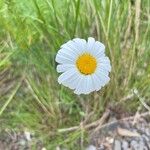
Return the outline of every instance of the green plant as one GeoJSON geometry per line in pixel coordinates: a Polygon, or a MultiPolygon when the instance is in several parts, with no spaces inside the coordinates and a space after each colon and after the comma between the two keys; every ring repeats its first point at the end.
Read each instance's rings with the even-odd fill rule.
{"type": "Polygon", "coordinates": [[[49,149],[54,149],[58,144],[68,148],[73,149],[76,144],[76,149],[80,149],[79,139],[83,137],[85,141],[87,140],[84,136],[88,132],[81,130],[76,130],[70,133],[64,133],[58,132],[58,129],[70,127],[78,125],[87,118],[88,114],[92,113],[92,117],[89,117],[88,122],[92,122],[98,119],[103,113],[108,104],[114,105],[119,102],[127,109],[131,111],[136,111],[139,102],[135,96],[131,97],[131,100],[126,103],[121,100],[127,97],[134,88],[138,89],[140,95],[148,99],[150,96],[150,44],[150,29],[149,12],[150,0],[137,0],[133,1],[129,0],[100,0],[87,1],[79,0],[29,0],[19,0],[7,1],[0,0],[0,77],[1,78],[0,85],[0,119],[1,129],[8,127],[18,129],[17,126],[21,124],[29,129],[34,131],[42,140],[49,149]],[[80,37],[85,39],[91,35],[106,45],[106,53],[110,56],[112,67],[111,80],[109,84],[98,93],[94,93],[88,96],[83,96],[79,97],[74,95],[72,91],[62,86],[58,85],[57,80],[55,57],[57,51],[62,43],[66,42],[70,39],[76,37],[80,37]]]}

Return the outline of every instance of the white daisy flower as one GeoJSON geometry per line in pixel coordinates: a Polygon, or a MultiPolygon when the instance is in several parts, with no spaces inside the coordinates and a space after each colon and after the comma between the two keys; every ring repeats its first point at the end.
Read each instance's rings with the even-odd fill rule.
{"type": "Polygon", "coordinates": [[[109,58],[105,55],[105,46],[100,42],[91,37],[89,37],[87,41],[83,39],[77,38],[73,39],[62,45],[56,56],[56,62],[60,64],[57,65],[57,72],[62,73],[59,77],[58,80],[59,84],[62,84],[67,87],[74,90],[74,93],[78,94],[88,94],[91,92],[100,90],[104,85],[108,83],[110,79],[109,76],[109,72],[111,71],[111,67],[109,58]]]}

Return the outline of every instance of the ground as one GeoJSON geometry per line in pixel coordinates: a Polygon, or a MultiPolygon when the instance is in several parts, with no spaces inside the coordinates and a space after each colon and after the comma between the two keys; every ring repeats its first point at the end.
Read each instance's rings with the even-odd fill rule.
{"type": "MultiPolygon", "coordinates": [[[[93,124],[90,125],[88,124],[84,126],[83,124],[82,128],[88,128],[89,133],[88,135],[90,140],[89,141],[86,145],[82,145],[83,149],[90,150],[149,150],[150,148],[150,118],[149,120],[150,113],[148,112],[143,113],[139,114],[138,112],[134,115],[133,116],[129,116],[129,115],[123,118],[117,119],[113,112],[109,110],[107,110],[102,117],[98,121],[93,124]]],[[[28,131],[24,130],[23,130],[19,132],[15,131],[12,129],[5,129],[4,131],[0,133],[0,150],[32,150],[33,148],[37,150],[46,150],[41,140],[32,133],[28,131]]],[[[81,128],[81,126],[78,126],[80,127],[70,129],[66,129],[62,131],[65,132],[73,132],[74,129],[77,130],[77,128],[81,128]]],[[[63,150],[65,149],[58,145],[55,149],[58,150],[63,150]]],[[[78,143],[83,144],[81,140],[80,142],[78,143]]],[[[64,150],[68,150],[67,148],[64,150]]]]}

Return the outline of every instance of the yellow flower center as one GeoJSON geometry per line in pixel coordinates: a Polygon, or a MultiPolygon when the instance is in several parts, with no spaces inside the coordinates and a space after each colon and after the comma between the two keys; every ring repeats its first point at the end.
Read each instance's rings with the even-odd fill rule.
{"type": "Polygon", "coordinates": [[[95,72],[97,66],[97,62],[95,58],[91,55],[89,53],[85,53],[80,56],[78,58],[76,62],[77,67],[79,71],[83,74],[87,75],[91,74],[95,72]]]}

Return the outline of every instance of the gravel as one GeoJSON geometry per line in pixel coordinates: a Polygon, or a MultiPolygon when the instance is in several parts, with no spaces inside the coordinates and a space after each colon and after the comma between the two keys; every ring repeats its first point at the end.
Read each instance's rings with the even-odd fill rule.
{"type": "Polygon", "coordinates": [[[128,149],[129,145],[129,143],[127,141],[123,140],[122,143],[122,149],[128,149]]]}
{"type": "Polygon", "coordinates": [[[97,150],[99,150],[99,147],[104,147],[104,150],[150,150],[150,122],[146,120],[148,119],[142,118],[140,118],[140,121],[136,122],[137,123],[133,125],[133,120],[129,120],[124,122],[118,122],[114,124],[109,127],[101,129],[104,131],[101,131],[101,130],[92,137],[91,138],[91,144],[95,145],[97,146],[97,150]],[[122,128],[123,133],[126,130],[130,131],[130,132],[126,132],[122,134],[123,135],[117,133],[117,130],[118,128],[122,128]],[[141,136],[138,137],[134,136],[135,131],[136,132],[141,136]],[[130,135],[129,137],[128,135],[131,131],[131,134],[133,131],[133,137],[130,135]],[[114,142],[111,142],[107,139],[109,139],[114,142]]]}
{"type": "Polygon", "coordinates": [[[2,131],[0,134],[0,150],[31,150],[33,146],[37,149],[35,150],[45,150],[42,148],[44,148],[41,141],[37,139],[37,138],[33,136],[33,134],[27,131],[21,132],[10,131],[6,130],[7,131],[2,131]],[[42,144],[39,144],[40,143],[42,144]]]}
{"type": "MultiPolygon", "coordinates": [[[[140,121],[136,122],[137,123],[133,125],[133,120],[123,121],[125,122],[116,121],[115,123],[100,130],[89,138],[91,138],[89,145],[84,149],[87,150],[150,150],[150,121],[147,120],[149,119],[144,118],[140,118],[140,121]],[[118,133],[118,129],[119,127],[119,131],[118,133]]],[[[42,141],[38,140],[31,132],[27,131],[19,132],[15,133],[14,131],[7,131],[7,130],[0,133],[0,150],[31,150],[33,145],[37,150],[46,150],[46,149],[42,143],[42,141]]],[[[59,148],[58,150],[63,150],[59,148]]]]}
{"type": "Polygon", "coordinates": [[[113,148],[115,150],[121,150],[121,141],[117,140],[115,140],[113,148]]]}

